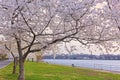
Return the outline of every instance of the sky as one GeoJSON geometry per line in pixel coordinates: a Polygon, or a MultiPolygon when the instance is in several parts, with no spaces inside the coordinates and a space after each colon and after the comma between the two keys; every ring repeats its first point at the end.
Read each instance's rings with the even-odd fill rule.
{"type": "MultiPolygon", "coordinates": [[[[113,43],[114,45],[109,51],[105,51],[107,50],[101,45],[90,44],[90,46],[88,45],[83,45],[80,43],[76,41],[73,41],[69,43],[66,43],[68,49],[70,52],[70,47],[73,46],[75,46],[75,50],[73,50],[73,55],[74,53],[81,54],[79,53],[92,54],[98,55],[103,54],[116,54],[114,55],[120,54],[120,50],[118,48],[120,47],[114,47],[119,45],[115,43],[113,43]]],[[[58,53],[57,54],[61,53],[62,54],[66,54],[70,53],[66,50],[64,42],[63,44],[58,45],[60,46],[59,50],[60,49],[58,53]]]]}

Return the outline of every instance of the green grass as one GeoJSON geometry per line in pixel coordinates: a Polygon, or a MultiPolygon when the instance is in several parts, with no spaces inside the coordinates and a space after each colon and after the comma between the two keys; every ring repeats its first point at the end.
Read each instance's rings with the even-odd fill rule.
{"type": "MultiPolygon", "coordinates": [[[[88,69],[75,68],[66,66],[56,65],[44,63],[39,62],[41,63],[31,62],[26,62],[25,65],[25,71],[26,75],[25,73],[26,80],[120,80],[120,74],[115,74],[103,72],[100,72],[88,69]]],[[[11,75],[12,69],[12,64],[10,64],[10,65],[2,69],[0,69],[0,80],[17,80],[17,78],[18,74],[13,75],[12,73],[11,75]]]]}

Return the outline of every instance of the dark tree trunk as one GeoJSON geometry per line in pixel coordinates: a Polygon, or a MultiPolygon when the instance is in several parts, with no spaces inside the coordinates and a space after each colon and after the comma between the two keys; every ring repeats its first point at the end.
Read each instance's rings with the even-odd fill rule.
{"type": "Polygon", "coordinates": [[[18,80],[25,80],[25,73],[24,70],[25,72],[24,67],[24,61],[25,60],[21,59],[19,61],[19,75],[18,80]]]}
{"type": "Polygon", "coordinates": [[[18,63],[18,58],[16,57],[14,57],[13,68],[13,72],[11,73],[16,74],[16,70],[18,63]]]}
{"type": "Polygon", "coordinates": [[[9,48],[5,43],[5,48],[10,52],[14,60],[13,63],[13,69],[12,74],[16,74],[16,68],[18,64],[18,56],[17,58],[11,50],[11,48],[9,48]]]}
{"type": "Polygon", "coordinates": [[[19,34],[19,36],[15,35],[15,37],[17,45],[19,56],[19,73],[18,80],[25,80],[25,73],[24,66],[25,58],[23,56],[21,44],[21,39],[19,34]]]}

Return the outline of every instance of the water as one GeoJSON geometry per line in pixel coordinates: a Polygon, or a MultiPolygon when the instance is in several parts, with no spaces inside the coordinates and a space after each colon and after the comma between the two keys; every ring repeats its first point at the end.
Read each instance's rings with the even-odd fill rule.
{"type": "Polygon", "coordinates": [[[72,66],[73,63],[75,65],[73,66],[79,67],[88,68],[97,69],[111,71],[120,72],[120,60],[65,60],[61,59],[61,60],[56,59],[58,60],[48,59],[44,59],[43,61],[54,64],[58,64],[72,66]]]}

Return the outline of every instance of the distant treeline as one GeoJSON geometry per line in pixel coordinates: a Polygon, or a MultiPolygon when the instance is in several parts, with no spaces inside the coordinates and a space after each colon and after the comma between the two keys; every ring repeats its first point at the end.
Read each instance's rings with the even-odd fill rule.
{"type": "Polygon", "coordinates": [[[71,59],[84,60],[94,60],[92,59],[99,60],[120,60],[120,55],[108,54],[97,55],[87,54],[70,54],[72,55],[68,54],[62,54],[60,55],[47,55],[43,56],[43,59],[71,59]]]}

